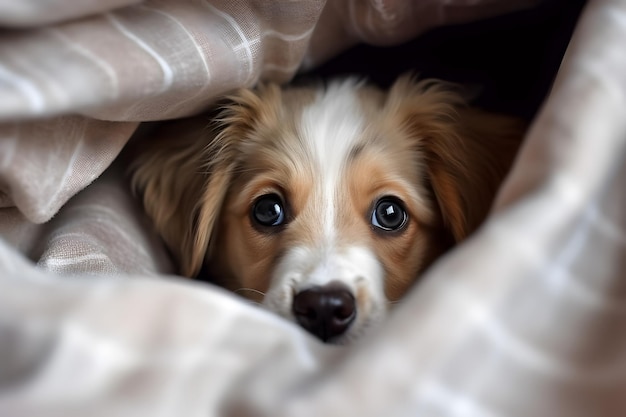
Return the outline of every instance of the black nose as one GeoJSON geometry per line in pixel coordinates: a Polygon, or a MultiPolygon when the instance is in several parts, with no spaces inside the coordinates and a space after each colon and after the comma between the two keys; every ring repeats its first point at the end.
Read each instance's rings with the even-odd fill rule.
{"type": "Polygon", "coordinates": [[[323,286],[318,286],[302,291],[295,295],[293,302],[293,312],[298,323],[304,328],[325,342],[334,337],[343,334],[349,327],[356,317],[356,308],[355,299],[350,290],[344,285],[338,282],[333,282],[323,286]]]}

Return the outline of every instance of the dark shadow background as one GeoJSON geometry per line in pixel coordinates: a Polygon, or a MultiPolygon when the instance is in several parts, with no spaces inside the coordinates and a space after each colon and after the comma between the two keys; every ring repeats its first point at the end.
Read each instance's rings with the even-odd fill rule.
{"type": "Polygon", "coordinates": [[[372,82],[386,88],[401,74],[408,71],[414,71],[424,78],[433,77],[468,85],[472,90],[477,86],[479,93],[473,104],[485,109],[515,115],[528,120],[532,119],[549,91],[585,1],[581,0],[545,0],[534,8],[467,24],[450,26],[434,29],[405,44],[391,47],[356,46],[311,72],[298,76],[296,81],[313,77],[324,78],[346,74],[363,74],[372,82]]]}

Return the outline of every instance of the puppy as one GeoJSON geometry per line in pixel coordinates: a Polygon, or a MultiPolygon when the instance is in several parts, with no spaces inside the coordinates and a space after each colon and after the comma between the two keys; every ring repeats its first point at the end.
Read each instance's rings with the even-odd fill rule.
{"type": "Polygon", "coordinates": [[[132,169],[132,185],[141,195],[146,210],[180,266],[181,274],[192,277],[205,265],[218,284],[252,298],[274,312],[296,322],[326,343],[348,343],[382,320],[388,310],[435,259],[476,229],[485,217],[499,185],[510,166],[523,132],[519,121],[470,109],[452,87],[434,80],[417,81],[405,75],[386,92],[352,79],[333,81],[325,86],[280,88],[272,84],[236,92],[210,121],[207,115],[166,124],[146,142],[132,169]]]}

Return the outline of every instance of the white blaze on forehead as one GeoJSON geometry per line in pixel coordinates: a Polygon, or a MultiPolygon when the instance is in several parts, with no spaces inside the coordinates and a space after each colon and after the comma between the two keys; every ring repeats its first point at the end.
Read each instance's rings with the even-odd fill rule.
{"type": "Polygon", "coordinates": [[[360,84],[357,80],[352,79],[330,83],[326,89],[318,92],[314,101],[303,110],[300,135],[311,156],[317,175],[316,188],[313,192],[314,203],[319,205],[324,236],[328,243],[334,242],[335,234],[336,198],[342,178],[343,169],[352,149],[359,141],[363,131],[365,122],[356,92],[360,84]]]}

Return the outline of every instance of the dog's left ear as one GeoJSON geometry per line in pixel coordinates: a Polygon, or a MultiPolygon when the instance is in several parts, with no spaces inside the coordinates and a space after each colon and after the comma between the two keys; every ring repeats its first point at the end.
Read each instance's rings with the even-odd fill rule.
{"type": "Polygon", "coordinates": [[[425,162],[427,182],[432,190],[440,211],[444,227],[448,230],[455,242],[459,242],[480,225],[486,216],[501,182],[508,171],[520,143],[524,130],[524,123],[511,117],[492,114],[468,107],[458,87],[435,80],[425,80],[417,82],[411,77],[405,76],[400,78],[391,89],[386,102],[386,109],[397,118],[401,128],[410,139],[418,157],[425,162]]]}
{"type": "Polygon", "coordinates": [[[170,122],[158,128],[157,133],[144,138],[132,153],[136,153],[131,166],[131,179],[134,190],[142,196],[144,208],[153,221],[157,231],[175,257],[182,275],[190,277],[197,275],[206,257],[210,255],[212,243],[223,204],[236,171],[242,145],[249,139],[249,132],[266,118],[271,109],[266,102],[276,102],[280,93],[279,87],[271,85],[256,91],[243,89],[226,98],[217,114],[201,116],[170,122]]]}
{"type": "Polygon", "coordinates": [[[178,264],[179,273],[188,277],[194,277],[199,272],[223,200],[226,194],[230,180],[229,152],[223,153],[219,160],[212,156],[217,133],[209,127],[210,119],[204,115],[193,118],[167,122],[133,144],[130,169],[132,189],[141,197],[144,209],[152,221],[157,232],[162,238],[178,264]]]}

